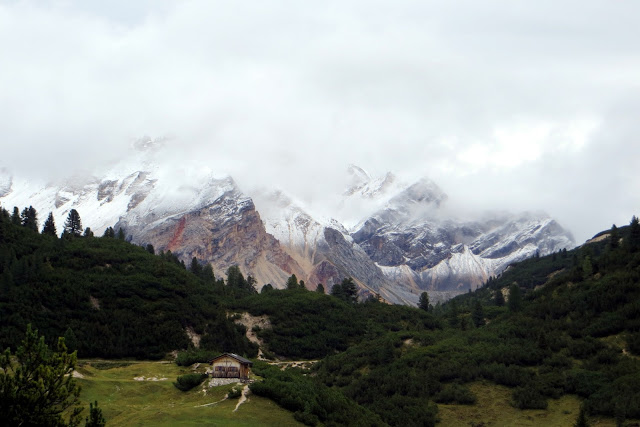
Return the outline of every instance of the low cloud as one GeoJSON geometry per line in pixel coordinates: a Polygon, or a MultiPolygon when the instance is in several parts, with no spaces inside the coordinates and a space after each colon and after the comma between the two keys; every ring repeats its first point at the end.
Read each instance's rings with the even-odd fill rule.
{"type": "Polygon", "coordinates": [[[170,136],[176,153],[173,163],[196,161],[222,174],[230,173],[246,189],[267,183],[284,189],[310,204],[323,204],[325,195],[340,190],[348,163],[359,164],[374,173],[394,172],[407,182],[428,175],[450,194],[452,202],[478,209],[543,209],[560,220],[580,241],[614,222],[622,224],[639,211],[637,162],[638,104],[640,66],[638,4],[586,1],[519,3],[430,1],[301,3],[292,1],[188,2],[109,2],[0,2],[0,50],[4,56],[0,74],[0,136],[3,164],[19,175],[63,176],[78,168],[91,170],[127,154],[132,140],[143,135],[170,136]]]}

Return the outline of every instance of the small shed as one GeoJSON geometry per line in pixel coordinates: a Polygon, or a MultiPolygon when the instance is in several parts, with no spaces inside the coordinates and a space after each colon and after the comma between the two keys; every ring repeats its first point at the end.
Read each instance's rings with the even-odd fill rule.
{"type": "Polygon", "coordinates": [[[233,353],[225,353],[217,357],[213,358],[210,362],[212,366],[212,374],[213,378],[238,378],[244,380],[249,379],[250,369],[253,363],[247,359],[233,353]]]}

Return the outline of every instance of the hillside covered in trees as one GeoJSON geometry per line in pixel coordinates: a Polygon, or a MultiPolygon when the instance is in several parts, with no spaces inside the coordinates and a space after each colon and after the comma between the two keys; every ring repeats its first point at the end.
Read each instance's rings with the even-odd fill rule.
{"type": "Polygon", "coordinates": [[[49,339],[64,335],[70,348],[77,349],[80,356],[158,358],[173,350],[185,350],[192,347],[187,331],[201,335],[200,350],[183,353],[183,361],[205,360],[213,352],[230,351],[250,357],[257,356],[257,346],[245,338],[246,328],[233,322],[232,313],[246,312],[254,316],[268,316],[270,328],[254,328],[267,358],[310,359],[320,360],[311,370],[289,369],[284,371],[259,363],[254,369],[264,380],[251,386],[255,394],[268,397],[295,414],[303,424],[364,422],[369,425],[435,425],[438,420],[438,404],[474,405],[477,399],[469,385],[479,380],[512,388],[510,404],[516,408],[547,408],[548,400],[572,393],[583,399],[583,414],[613,417],[618,421],[640,418],[640,226],[635,216],[630,226],[610,230],[580,248],[522,261],[476,290],[434,307],[421,297],[421,308],[387,305],[374,298],[358,302],[351,296],[348,278],[331,295],[307,290],[292,277],[283,291],[266,285],[260,294],[255,291],[252,277],[244,278],[237,267],[229,269],[227,281],[216,280],[212,271],[195,260],[187,268],[170,253],[155,255],[152,247],[131,246],[110,229],[103,237],[66,233],[62,238],[43,232],[3,210],[0,214],[0,313],[4,322],[0,332],[0,347],[16,346],[30,322],[49,339]]]}

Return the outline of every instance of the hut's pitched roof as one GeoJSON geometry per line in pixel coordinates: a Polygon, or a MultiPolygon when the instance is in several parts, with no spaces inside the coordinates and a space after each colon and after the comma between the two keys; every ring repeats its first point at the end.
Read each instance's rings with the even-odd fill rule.
{"type": "Polygon", "coordinates": [[[218,356],[209,361],[210,364],[219,359],[226,356],[229,357],[236,359],[238,361],[243,364],[247,364],[252,367],[253,363],[253,362],[245,358],[234,353],[225,353],[218,356]]]}

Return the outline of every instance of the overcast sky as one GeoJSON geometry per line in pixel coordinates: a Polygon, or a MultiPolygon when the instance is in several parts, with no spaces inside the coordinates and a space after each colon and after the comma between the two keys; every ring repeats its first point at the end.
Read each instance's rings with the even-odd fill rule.
{"type": "Polygon", "coordinates": [[[56,176],[77,165],[90,168],[127,152],[134,138],[172,136],[173,146],[188,158],[206,159],[213,169],[232,174],[242,186],[274,183],[311,202],[336,184],[348,164],[355,163],[375,174],[391,170],[409,181],[425,175],[438,183],[452,200],[475,209],[544,210],[573,232],[578,243],[612,224],[625,225],[640,207],[640,1],[404,1],[159,1],[0,1],[0,162],[18,175],[56,176]]]}

